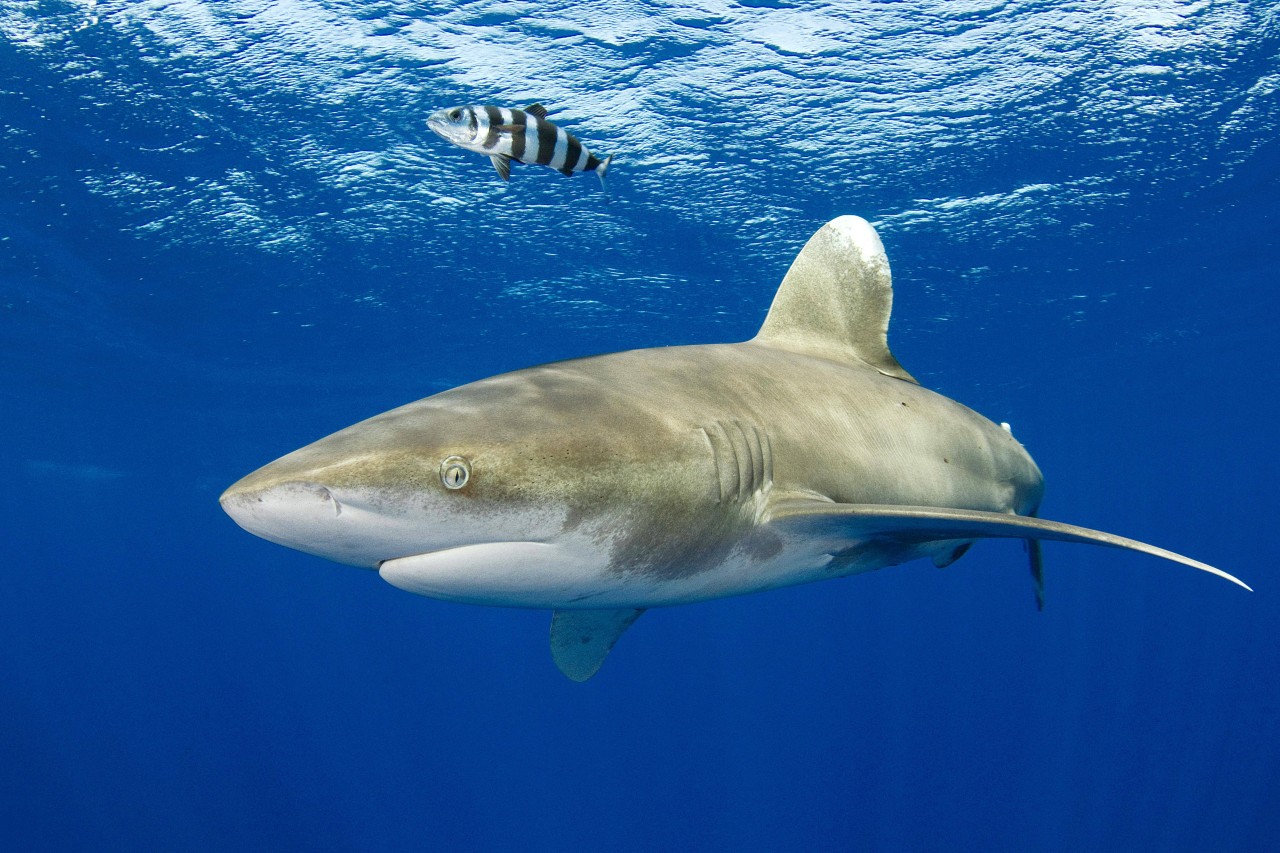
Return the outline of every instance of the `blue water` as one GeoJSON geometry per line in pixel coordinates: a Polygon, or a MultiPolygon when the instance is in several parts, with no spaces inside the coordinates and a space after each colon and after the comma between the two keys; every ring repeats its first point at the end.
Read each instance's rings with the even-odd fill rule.
{"type": "Polygon", "coordinates": [[[1274,554],[1280,234],[1280,5],[1130,0],[578,3],[182,0],[147,2],[5,2],[0,8],[0,846],[13,850],[1264,850],[1280,844],[1280,622],[1274,554]],[[1140,538],[1224,567],[1258,591],[1132,553],[1047,544],[1047,609],[1038,614],[1020,546],[986,541],[944,572],[922,562],[840,581],[648,613],[588,684],[563,679],[547,653],[547,613],[451,605],[403,593],[364,572],[277,547],[237,529],[215,502],[224,486],[284,452],[377,412],[473,379],[539,362],[625,348],[740,340],[753,335],[793,254],[825,220],[849,212],[876,223],[895,269],[894,352],[923,383],[1013,427],[1047,475],[1046,516],[1140,538]],[[594,178],[517,165],[504,185],[485,161],[431,136],[422,119],[442,105],[540,102],[597,152],[615,154],[607,197],[594,178]]]}

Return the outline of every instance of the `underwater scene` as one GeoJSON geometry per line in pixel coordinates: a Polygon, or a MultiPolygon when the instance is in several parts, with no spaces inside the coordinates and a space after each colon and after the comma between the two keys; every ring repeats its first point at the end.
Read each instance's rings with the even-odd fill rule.
{"type": "Polygon", "coordinates": [[[603,3],[369,0],[0,0],[0,847],[6,850],[591,851],[1260,851],[1280,846],[1280,581],[1274,563],[1280,240],[1280,3],[1258,0],[683,0],[603,3]]]}

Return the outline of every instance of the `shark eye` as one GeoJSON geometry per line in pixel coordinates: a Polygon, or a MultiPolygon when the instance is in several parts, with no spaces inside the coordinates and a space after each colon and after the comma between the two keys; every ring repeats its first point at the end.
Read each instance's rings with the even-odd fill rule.
{"type": "Polygon", "coordinates": [[[449,456],[442,461],[440,469],[440,475],[443,486],[451,490],[461,489],[468,484],[471,474],[470,463],[462,456],[449,456]]]}

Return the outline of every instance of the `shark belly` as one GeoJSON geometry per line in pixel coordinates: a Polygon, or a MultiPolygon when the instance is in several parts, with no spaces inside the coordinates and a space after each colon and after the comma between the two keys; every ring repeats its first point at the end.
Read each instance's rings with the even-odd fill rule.
{"type": "Polygon", "coordinates": [[[877,569],[910,559],[901,549],[886,550],[871,543],[854,560],[838,559],[830,551],[847,550],[847,545],[829,551],[803,542],[791,543],[765,558],[753,555],[747,547],[737,548],[718,565],[696,567],[676,578],[609,572],[606,555],[544,542],[501,542],[471,545],[384,561],[377,570],[384,580],[403,591],[459,603],[557,610],[634,608],[639,609],[681,605],[758,592],[877,569]]]}

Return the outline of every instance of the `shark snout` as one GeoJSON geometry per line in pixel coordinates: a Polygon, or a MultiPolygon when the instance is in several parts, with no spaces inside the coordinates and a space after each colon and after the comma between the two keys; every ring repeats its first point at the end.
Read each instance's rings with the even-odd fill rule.
{"type": "Polygon", "coordinates": [[[269,541],[348,564],[373,567],[388,555],[377,550],[343,517],[348,508],[332,488],[324,484],[307,480],[260,482],[250,475],[227,489],[219,498],[222,508],[243,529],[269,541]]]}
{"type": "Polygon", "coordinates": [[[244,527],[248,521],[271,518],[278,515],[319,513],[336,517],[342,515],[342,505],[327,486],[318,483],[296,482],[263,488],[247,487],[238,483],[227,489],[219,498],[219,503],[230,516],[244,527]]]}
{"type": "Polygon", "coordinates": [[[315,516],[320,518],[341,516],[342,506],[328,487],[322,484],[303,481],[288,482],[259,487],[241,481],[229,487],[218,499],[224,510],[239,524],[252,532],[259,533],[251,525],[259,527],[277,522],[286,523],[315,516]]]}

